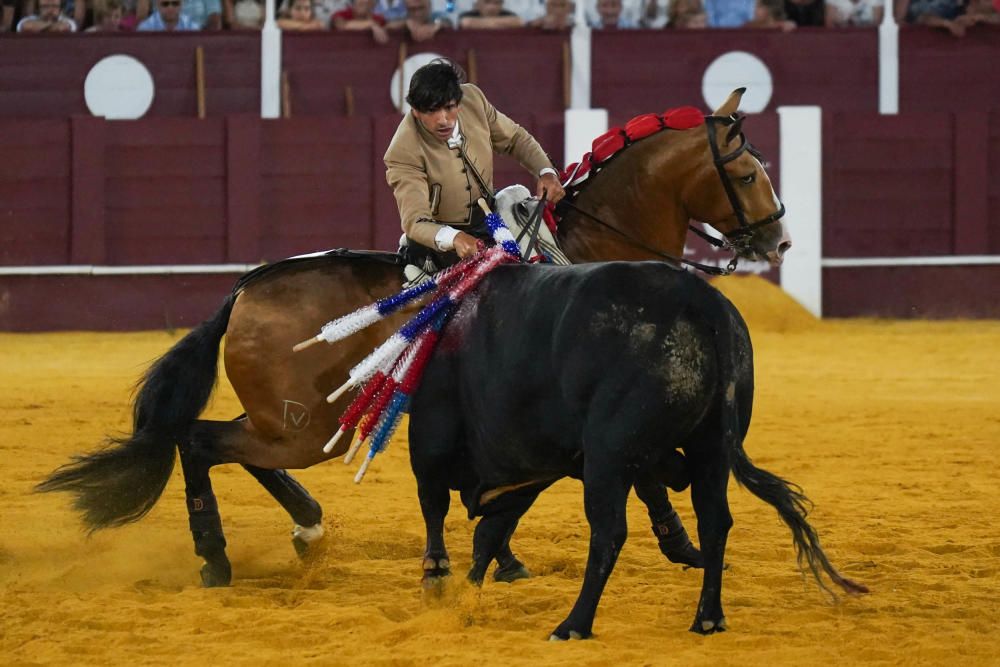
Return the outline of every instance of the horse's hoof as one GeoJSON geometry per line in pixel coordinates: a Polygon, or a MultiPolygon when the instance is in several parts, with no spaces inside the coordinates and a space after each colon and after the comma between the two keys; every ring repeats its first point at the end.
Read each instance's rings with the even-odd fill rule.
{"type": "Polygon", "coordinates": [[[218,563],[214,564],[206,563],[201,569],[200,574],[203,587],[208,588],[229,586],[231,582],[231,566],[227,563],[218,563]]]}
{"type": "Polygon", "coordinates": [[[297,555],[301,560],[305,560],[309,554],[309,543],[298,537],[292,538],[292,543],[297,555]]]}
{"type": "Polygon", "coordinates": [[[292,532],[293,536],[292,543],[298,556],[302,560],[306,560],[316,554],[314,546],[324,538],[325,530],[320,522],[312,526],[304,527],[296,524],[292,532]]]}
{"type": "Polygon", "coordinates": [[[530,578],[531,574],[523,564],[517,561],[505,567],[498,567],[493,574],[494,581],[504,583],[511,583],[517,580],[530,578]]]}
{"type": "Polygon", "coordinates": [[[703,635],[709,635],[724,632],[727,630],[726,618],[722,617],[718,621],[704,620],[700,620],[696,619],[690,629],[691,632],[703,635]]]}
{"type": "Polygon", "coordinates": [[[691,568],[700,569],[704,569],[704,559],[700,551],[690,542],[681,547],[676,549],[663,549],[662,552],[670,562],[684,565],[691,568]]]}

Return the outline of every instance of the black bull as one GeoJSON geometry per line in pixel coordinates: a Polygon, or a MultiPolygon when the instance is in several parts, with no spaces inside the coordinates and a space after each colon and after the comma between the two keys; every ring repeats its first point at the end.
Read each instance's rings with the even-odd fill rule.
{"type": "Polygon", "coordinates": [[[432,579],[447,573],[449,563],[443,539],[443,522],[449,506],[449,488],[458,488],[471,516],[483,516],[475,531],[471,580],[481,582],[489,565],[540,491],[565,476],[583,479],[585,512],[591,528],[590,550],[581,592],[569,616],[553,631],[554,638],[589,637],[599,599],[627,536],[626,501],[631,488],[641,489],[676,474],[677,449],[684,451],[705,565],[703,585],[692,631],[708,634],[726,629],[720,596],[724,551],[732,520],[727,501],[729,471],[756,496],[774,506],[791,531],[800,560],[824,587],[820,570],[850,593],[863,592],[865,588],[841,577],[829,562],[806,518],[808,501],[799,488],[753,465],[741,446],[750,423],[754,384],[751,340],[742,317],[726,297],[700,279],[661,263],[613,263],[566,267],[504,266],[491,273],[456,313],[412,403],[410,427],[410,454],[427,531],[425,577],[432,579]]]}

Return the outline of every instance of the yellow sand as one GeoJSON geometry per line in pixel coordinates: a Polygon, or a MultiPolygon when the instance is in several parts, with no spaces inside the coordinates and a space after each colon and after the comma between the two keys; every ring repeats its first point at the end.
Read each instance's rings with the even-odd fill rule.
{"type": "MultiPolygon", "coordinates": [[[[1000,322],[942,323],[853,321],[815,322],[766,282],[728,280],[720,284],[747,312],[755,338],[758,394],[747,448],[757,463],[802,485],[817,505],[812,518],[835,565],[872,588],[872,595],[832,603],[797,572],[789,534],[772,509],[733,484],[729,492],[735,525],[730,534],[723,599],[731,631],[708,638],[689,633],[702,577],[665,561],[659,554],[640,503],[629,502],[629,538],[602,600],[592,641],[556,644],[544,641],[573,605],[584,568],[588,535],[579,483],[565,480],[542,496],[520,525],[513,547],[537,576],[530,580],[471,588],[460,577],[469,564],[471,528],[455,498],[446,529],[456,573],[443,599],[425,599],[419,585],[423,529],[403,439],[378,459],[362,486],[351,483],[353,469],[333,462],[297,474],[325,507],[328,538],[313,563],[299,563],[289,542],[290,519],[239,467],[226,466],[213,473],[236,575],[231,589],[202,590],[189,536],[179,470],[153,513],[136,525],[84,538],[64,496],[30,494],[31,486],[73,453],[90,450],[108,433],[126,429],[130,388],[146,363],[177,341],[166,333],[0,335],[0,615],[0,664],[133,664],[620,665],[999,664],[1000,648],[992,623],[1000,595],[1000,530],[996,524],[1000,430],[1000,322]]],[[[224,382],[207,415],[229,419],[241,410],[224,382]]],[[[689,526],[695,527],[687,494],[676,494],[677,505],[689,526]]]]}

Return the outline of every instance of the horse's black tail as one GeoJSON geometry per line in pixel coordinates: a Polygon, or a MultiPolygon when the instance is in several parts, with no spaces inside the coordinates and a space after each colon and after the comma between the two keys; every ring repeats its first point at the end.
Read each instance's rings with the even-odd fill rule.
{"type": "Polygon", "coordinates": [[[176,445],[183,439],[208,401],[216,382],[219,344],[227,328],[235,297],[231,294],[213,317],[196,327],[151,366],[140,381],[133,407],[133,433],[129,437],[109,439],[104,449],[89,454],[76,456],[72,462],[62,466],[35,488],[40,492],[66,491],[75,495],[74,508],[81,512],[90,532],[103,528],[123,525],[140,519],[152,508],[162,493],[174,466],[176,445]]]}

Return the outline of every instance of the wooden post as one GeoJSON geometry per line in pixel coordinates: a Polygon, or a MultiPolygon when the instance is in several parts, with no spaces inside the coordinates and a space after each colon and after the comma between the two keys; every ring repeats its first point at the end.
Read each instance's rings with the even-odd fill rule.
{"type": "Polygon", "coordinates": [[[205,119],[206,113],[204,56],[204,51],[202,46],[197,46],[195,54],[196,66],[196,85],[197,107],[197,115],[199,119],[205,119]]]}
{"type": "Polygon", "coordinates": [[[469,83],[478,85],[478,69],[475,49],[470,48],[468,51],[467,58],[468,71],[467,71],[469,83]]]}
{"type": "Polygon", "coordinates": [[[292,106],[290,94],[290,86],[288,73],[286,69],[283,69],[281,76],[281,98],[282,118],[291,118],[292,114],[292,106]]]}
{"type": "Polygon", "coordinates": [[[571,84],[572,76],[572,55],[571,46],[568,39],[563,42],[562,56],[563,66],[562,72],[563,94],[563,99],[564,109],[569,109],[572,104],[572,88],[571,84]]]}
{"type": "Polygon", "coordinates": [[[347,117],[353,117],[355,113],[355,101],[352,86],[348,85],[344,89],[345,101],[345,109],[347,117]]]}
{"type": "Polygon", "coordinates": [[[398,58],[398,68],[400,73],[399,84],[399,107],[402,111],[406,95],[405,66],[405,62],[407,58],[407,46],[405,42],[401,42],[399,47],[398,58]]]}

